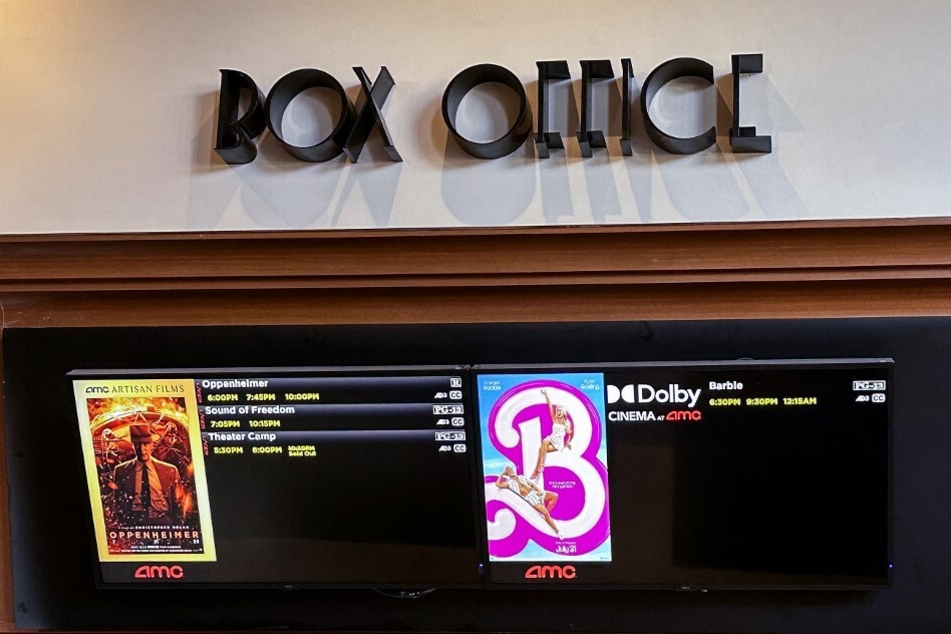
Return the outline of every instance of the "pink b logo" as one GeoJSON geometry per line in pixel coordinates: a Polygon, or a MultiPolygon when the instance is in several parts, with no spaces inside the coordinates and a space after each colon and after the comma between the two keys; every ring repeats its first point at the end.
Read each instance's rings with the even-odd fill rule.
{"type": "Polygon", "coordinates": [[[509,559],[515,557],[532,541],[553,554],[580,558],[596,549],[608,539],[610,530],[606,468],[598,456],[603,440],[603,426],[598,409],[587,395],[573,385],[548,379],[537,379],[516,385],[500,396],[492,408],[487,420],[489,440],[495,449],[512,465],[510,474],[501,479],[488,473],[485,478],[486,511],[490,558],[509,559]],[[549,511],[547,519],[539,504],[549,511]],[[544,469],[537,468],[544,461],[544,469]]]}

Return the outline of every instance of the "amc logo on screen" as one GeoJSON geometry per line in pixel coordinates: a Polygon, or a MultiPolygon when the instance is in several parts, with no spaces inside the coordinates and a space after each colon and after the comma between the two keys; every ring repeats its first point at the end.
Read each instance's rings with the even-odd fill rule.
{"type": "Polygon", "coordinates": [[[702,421],[702,412],[698,410],[683,410],[681,411],[670,411],[664,418],[665,421],[702,421]]]}
{"type": "Polygon", "coordinates": [[[572,579],[576,578],[576,568],[572,565],[559,566],[553,565],[544,566],[536,565],[529,568],[525,573],[524,577],[527,579],[572,579]]]}
{"type": "Polygon", "coordinates": [[[173,579],[180,579],[184,577],[184,571],[182,567],[178,565],[168,566],[148,565],[144,565],[135,570],[134,578],[139,579],[160,579],[164,578],[173,579]]]}

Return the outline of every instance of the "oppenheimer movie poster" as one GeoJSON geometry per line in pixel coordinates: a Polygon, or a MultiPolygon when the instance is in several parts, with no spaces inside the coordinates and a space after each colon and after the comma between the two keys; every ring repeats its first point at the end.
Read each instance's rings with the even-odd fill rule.
{"type": "Polygon", "coordinates": [[[214,561],[216,557],[194,383],[186,379],[138,379],[134,380],[74,380],[74,389],[99,557],[101,562],[144,561],[214,561]]]}

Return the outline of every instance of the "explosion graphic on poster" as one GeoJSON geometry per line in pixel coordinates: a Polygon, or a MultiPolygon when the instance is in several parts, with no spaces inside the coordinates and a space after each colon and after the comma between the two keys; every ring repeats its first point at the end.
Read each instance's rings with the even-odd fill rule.
{"type": "Polygon", "coordinates": [[[193,386],[190,381],[142,380],[134,382],[106,381],[77,381],[75,386],[89,490],[101,561],[144,561],[158,559],[164,561],[215,560],[215,553],[211,525],[193,386]],[[111,396],[115,394],[150,394],[146,396],[111,396]]]}

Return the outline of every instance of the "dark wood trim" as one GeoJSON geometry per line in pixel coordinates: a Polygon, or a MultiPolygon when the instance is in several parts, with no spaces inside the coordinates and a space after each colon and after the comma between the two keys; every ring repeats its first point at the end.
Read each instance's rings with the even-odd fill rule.
{"type": "Polygon", "coordinates": [[[0,302],[10,293],[204,290],[453,288],[558,286],[577,287],[644,287],[689,284],[725,284],[729,286],[775,282],[790,286],[830,280],[935,280],[951,278],[951,222],[943,219],[931,221],[793,223],[520,229],[447,230],[420,232],[397,231],[285,232],[244,234],[171,234],[48,236],[12,236],[0,238],[0,302]]]}
{"type": "Polygon", "coordinates": [[[0,305],[4,327],[47,327],[111,325],[309,323],[356,323],[741,318],[951,314],[951,219],[558,228],[451,229],[420,231],[357,231],[20,236],[0,237],[0,305]]]}
{"type": "Polygon", "coordinates": [[[193,325],[445,323],[482,322],[609,321],[936,315],[951,315],[951,279],[899,280],[825,281],[806,283],[676,284],[645,286],[630,285],[514,286],[452,288],[398,288],[296,290],[292,289],[180,291],[145,291],[4,293],[4,327],[137,326],[193,325]]]}

